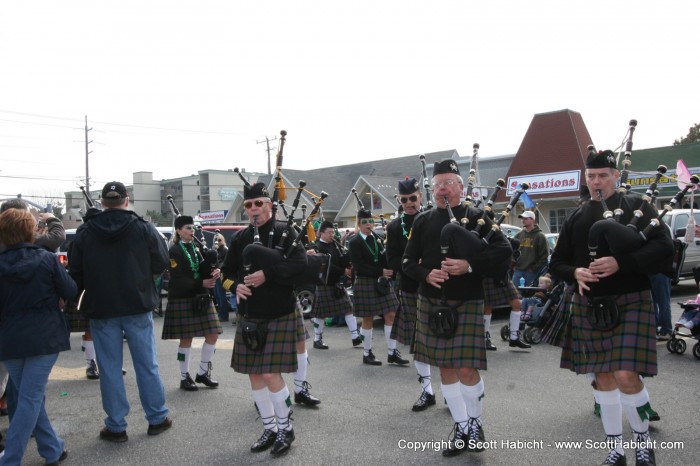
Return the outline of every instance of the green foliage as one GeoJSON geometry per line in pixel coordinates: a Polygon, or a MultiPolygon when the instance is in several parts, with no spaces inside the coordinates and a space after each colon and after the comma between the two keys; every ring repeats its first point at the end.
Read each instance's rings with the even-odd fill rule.
{"type": "Polygon", "coordinates": [[[156,226],[169,226],[171,222],[170,222],[166,216],[159,212],[154,210],[148,210],[146,213],[146,217],[150,217],[150,221],[156,226]]]}
{"type": "Polygon", "coordinates": [[[673,145],[689,144],[690,143],[700,142],[700,124],[696,123],[694,126],[690,127],[687,136],[683,137],[684,138],[674,140],[673,145]]]}

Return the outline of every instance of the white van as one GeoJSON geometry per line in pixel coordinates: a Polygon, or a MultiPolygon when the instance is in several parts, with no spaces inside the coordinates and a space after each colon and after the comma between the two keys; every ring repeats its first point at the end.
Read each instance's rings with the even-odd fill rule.
{"type": "Polygon", "coordinates": [[[663,219],[666,224],[671,228],[672,239],[678,239],[687,245],[685,249],[685,257],[681,265],[680,270],[679,278],[693,278],[693,269],[700,266],[700,237],[695,236],[692,242],[686,244],[685,236],[689,218],[692,213],[696,225],[700,225],[700,210],[682,209],[676,209],[666,214],[663,219]]]}

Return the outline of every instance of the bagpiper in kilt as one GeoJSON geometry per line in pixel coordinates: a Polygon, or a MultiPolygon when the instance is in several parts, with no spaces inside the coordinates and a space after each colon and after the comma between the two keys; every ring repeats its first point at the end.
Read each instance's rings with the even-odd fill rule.
{"type": "MultiPolygon", "coordinates": [[[[386,251],[388,267],[393,270],[396,278],[395,282],[400,304],[392,328],[391,337],[403,344],[409,345],[411,354],[413,351],[416,323],[418,291],[418,282],[402,272],[402,259],[414,219],[421,209],[422,197],[418,181],[412,177],[407,178],[398,182],[398,197],[400,211],[399,216],[390,222],[386,229],[386,251]]],[[[414,358],[414,363],[422,390],[418,399],[412,406],[412,411],[422,411],[436,404],[435,397],[431,382],[431,366],[414,358]]]]}
{"type": "Polygon", "coordinates": [[[327,282],[323,283],[317,282],[311,314],[314,327],[314,348],[321,349],[329,349],[324,343],[322,337],[325,324],[324,318],[343,315],[351,335],[353,346],[359,346],[362,342],[357,327],[357,321],[353,313],[353,306],[344,285],[343,279],[350,266],[349,253],[334,238],[334,226],[332,222],[323,221],[318,228],[318,237],[316,244],[319,254],[325,254],[330,256],[330,269],[327,274],[327,282]]]}
{"type": "Polygon", "coordinates": [[[290,394],[281,372],[297,371],[302,356],[305,364],[306,354],[298,355],[299,343],[304,344],[303,322],[296,310],[296,297],[294,291],[294,278],[302,275],[307,264],[306,254],[301,244],[291,247],[297,237],[294,229],[286,229],[286,223],[275,221],[272,214],[272,202],[264,183],[248,184],[244,185],[244,207],[251,224],[249,228],[238,231],[232,238],[222,269],[223,288],[236,294],[238,302],[238,323],[232,358],[231,367],[237,372],[248,374],[253,397],[264,426],[264,433],[251,447],[251,452],[261,452],[270,448],[273,456],[284,454],[289,450],[295,437],[290,418],[290,394]],[[266,244],[260,241],[261,236],[266,244]]]}
{"type": "MultiPolygon", "coordinates": [[[[439,367],[442,382],[441,388],[454,422],[454,436],[442,454],[446,456],[454,456],[466,451],[483,451],[477,442],[485,440],[481,418],[483,410],[484,383],[479,374],[479,369],[486,369],[486,353],[483,334],[483,298],[482,275],[473,270],[467,260],[442,255],[440,238],[443,227],[450,222],[449,207],[457,219],[467,218],[467,229],[474,229],[482,215],[480,210],[465,206],[460,200],[464,187],[455,160],[445,160],[434,165],[432,183],[438,207],[419,214],[414,220],[403,258],[403,272],[419,283],[414,359],[439,367]],[[442,317],[451,315],[452,319],[446,320],[442,317]],[[453,332],[443,332],[445,326],[453,332]]],[[[500,264],[512,254],[511,247],[501,233],[495,233],[482,253],[488,264],[500,264]]],[[[484,230],[490,229],[491,221],[487,218],[484,230]]]]}
{"type": "Polygon", "coordinates": [[[397,341],[391,337],[391,329],[399,302],[395,293],[393,284],[390,280],[394,272],[388,266],[383,241],[374,232],[374,220],[370,212],[363,208],[359,208],[357,215],[358,233],[349,241],[348,247],[353,268],[354,280],[353,287],[354,315],[362,318],[361,328],[360,332],[363,339],[363,364],[378,366],[382,364],[375,356],[372,351],[373,320],[375,315],[384,315],[384,332],[387,344],[388,355],[387,362],[406,366],[410,362],[402,358],[400,353],[396,347],[397,341]]]}
{"type": "MultiPolygon", "coordinates": [[[[596,228],[610,226],[615,219],[603,220],[607,206],[614,206],[620,225],[612,225],[621,230],[631,223],[635,211],[642,213],[636,226],[641,232],[657,214],[655,208],[636,194],[614,191],[620,174],[616,167],[615,154],[611,151],[596,152],[592,149],[586,162],[586,181],[593,198],[579,207],[564,221],[550,264],[551,274],[577,285],[571,303],[570,331],[564,333],[572,339],[563,344],[562,367],[570,368],[579,374],[595,373],[595,398],[600,407],[600,417],[611,448],[604,464],[621,464],[625,461],[622,437],[622,412],[626,413],[636,446],[636,464],[655,464],[654,450],[649,447],[649,395],[639,375],[654,376],[657,370],[654,313],[652,309],[649,274],[670,272],[674,250],[670,235],[664,224],[645,232],[646,240],[628,250],[623,246],[617,246],[614,253],[610,252],[610,238],[588,237],[594,223],[596,228]],[[600,315],[615,316],[608,325],[601,325],[600,315]],[[601,251],[589,249],[591,238],[601,251]]],[[[632,235],[638,240],[636,230],[632,235]]]]}
{"type": "Polygon", "coordinates": [[[520,332],[521,316],[521,297],[508,274],[504,274],[504,276],[500,278],[485,277],[483,281],[484,295],[484,321],[485,345],[487,350],[495,351],[497,348],[492,342],[490,336],[490,324],[493,307],[507,303],[511,308],[509,319],[510,336],[509,347],[527,349],[532,346],[522,341],[520,332]]]}
{"type": "Polygon", "coordinates": [[[194,241],[194,219],[190,216],[181,216],[174,219],[175,232],[172,245],[169,249],[169,272],[168,299],[162,333],[162,339],[179,339],[177,357],[180,367],[180,389],[187,391],[198,391],[197,382],[209,388],[217,388],[219,383],[211,378],[212,360],[219,334],[223,331],[209,291],[214,287],[219,275],[219,268],[212,269],[204,260],[202,252],[194,241]],[[193,337],[204,337],[199,367],[195,379],[191,377],[189,372],[190,354],[193,337]]]}

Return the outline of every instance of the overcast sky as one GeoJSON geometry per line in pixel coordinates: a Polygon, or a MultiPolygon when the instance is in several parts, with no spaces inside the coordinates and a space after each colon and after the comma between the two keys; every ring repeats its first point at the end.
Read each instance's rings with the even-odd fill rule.
{"type": "MultiPolygon", "coordinates": [[[[670,145],[700,119],[698,84],[698,24],[700,1],[659,2],[603,1],[469,1],[351,0],[162,1],[26,0],[0,3],[0,198],[22,192],[25,196],[74,190],[85,176],[84,117],[90,126],[90,176],[94,187],[116,178],[131,184],[133,171],[152,171],[155,179],[179,177],[205,169],[245,168],[249,171],[267,172],[265,145],[255,143],[288,130],[284,166],[291,169],[311,168],[452,149],[469,157],[474,142],[480,142],[482,157],[516,153],[534,114],[568,108],[581,113],[597,148],[615,148],[622,140],[632,117],[639,121],[634,141],[637,149],[670,145]]],[[[420,165],[417,159],[413,174],[418,176],[420,165]]]]}

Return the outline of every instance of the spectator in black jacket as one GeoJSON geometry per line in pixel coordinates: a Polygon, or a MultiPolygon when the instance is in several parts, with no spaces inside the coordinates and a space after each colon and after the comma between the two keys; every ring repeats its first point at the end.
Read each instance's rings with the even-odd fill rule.
{"type": "Polygon", "coordinates": [[[102,191],[102,204],[105,210],[92,216],[89,222],[79,228],[69,253],[70,273],[84,292],[81,308],[89,319],[101,373],[100,380],[103,408],[108,415],[99,438],[114,442],[128,441],[126,416],[129,410],[122,374],[123,350],[123,339],[126,335],[132,358],[142,405],[149,423],[148,435],[156,435],[166,430],[172,425],[165,402],[164,388],[159,372],[152,314],[158,303],[155,280],[167,266],[168,256],[166,244],[154,226],[128,209],[129,203],[128,193],[122,183],[114,181],[106,184],[102,191]]]}

